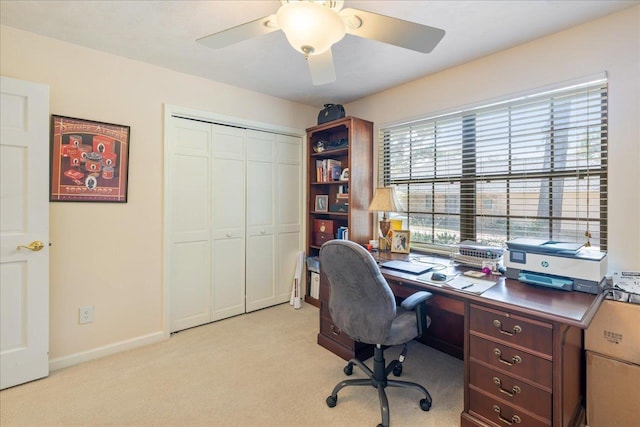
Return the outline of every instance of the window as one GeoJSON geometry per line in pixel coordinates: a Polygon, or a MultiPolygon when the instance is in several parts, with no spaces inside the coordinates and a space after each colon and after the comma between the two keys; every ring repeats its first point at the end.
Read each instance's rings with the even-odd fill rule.
{"type": "Polygon", "coordinates": [[[390,214],[392,218],[402,218],[411,232],[412,246],[450,245],[469,240],[500,246],[507,240],[522,237],[585,243],[607,249],[607,81],[603,79],[534,94],[397,125],[381,128],[379,138],[379,178],[381,186],[394,186],[405,211],[390,214]]]}

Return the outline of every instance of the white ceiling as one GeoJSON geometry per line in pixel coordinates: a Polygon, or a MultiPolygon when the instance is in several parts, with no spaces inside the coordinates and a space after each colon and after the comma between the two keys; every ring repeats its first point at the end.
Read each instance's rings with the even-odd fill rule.
{"type": "Polygon", "coordinates": [[[344,7],[351,7],[444,29],[447,34],[431,54],[424,54],[349,35],[332,47],[337,81],[323,86],[313,86],[304,56],[291,48],[281,30],[214,51],[196,42],[198,38],[275,13],[280,5],[280,1],[123,1],[13,1],[1,0],[0,5],[0,23],[6,25],[83,46],[305,104],[319,107],[326,103],[347,103],[371,94],[522,43],[640,4],[640,0],[626,1],[603,0],[461,1],[370,1],[346,0],[344,7]]]}

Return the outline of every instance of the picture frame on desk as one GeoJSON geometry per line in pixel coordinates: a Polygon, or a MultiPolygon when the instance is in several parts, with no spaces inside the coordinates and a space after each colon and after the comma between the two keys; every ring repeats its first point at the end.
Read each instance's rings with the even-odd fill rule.
{"type": "Polygon", "coordinates": [[[328,195],[316,195],[315,197],[315,201],[314,210],[317,212],[328,212],[328,195]]]}
{"type": "Polygon", "coordinates": [[[410,253],[410,230],[392,230],[391,241],[391,252],[396,253],[410,253]]]}

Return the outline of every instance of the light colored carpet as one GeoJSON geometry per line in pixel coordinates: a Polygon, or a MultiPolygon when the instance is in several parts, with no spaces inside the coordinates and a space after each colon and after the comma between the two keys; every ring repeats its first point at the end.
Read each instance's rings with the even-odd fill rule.
{"type": "MultiPolygon", "coordinates": [[[[352,387],[341,390],[336,408],[327,407],[325,400],[336,383],[346,377],[342,371],[345,361],[316,344],[318,328],[318,309],[305,303],[300,311],[285,304],[180,332],[166,341],[53,372],[49,377],[0,392],[0,423],[3,427],[18,426],[275,426],[326,426],[339,427],[376,426],[381,420],[376,389],[367,387],[352,387]]],[[[412,390],[389,388],[390,420],[393,427],[433,426],[438,427],[458,426],[463,405],[463,362],[418,343],[412,341],[401,379],[420,383],[429,390],[433,398],[433,408],[427,413],[419,408],[419,394],[412,390]]],[[[387,360],[397,356],[401,347],[386,350],[387,360]]],[[[352,378],[365,377],[356,367],[352,378]]]]}

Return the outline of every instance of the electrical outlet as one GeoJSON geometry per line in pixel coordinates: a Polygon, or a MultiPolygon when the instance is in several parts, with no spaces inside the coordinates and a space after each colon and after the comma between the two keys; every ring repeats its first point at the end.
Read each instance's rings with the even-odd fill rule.
{"type": "Polygon", "coordinates": [[[92,306],[86,306],[84,307],[80,307],[79,310],[79,323],[82,324],[92,323],[94,319],[94,312],[93,314],[94,307],[92,306]]]}

